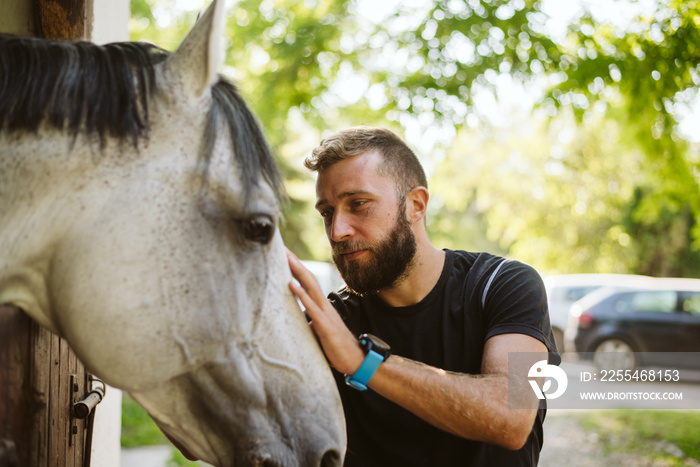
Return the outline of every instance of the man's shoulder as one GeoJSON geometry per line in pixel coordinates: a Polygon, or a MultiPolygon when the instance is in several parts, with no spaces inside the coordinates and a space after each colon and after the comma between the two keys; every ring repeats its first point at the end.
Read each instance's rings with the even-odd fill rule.
{"type": "Polygon", "coordinates": [[[532,266],[519,260],[505,257],[495,254],[487,252],[473,252],[462,250],[444,250],[452,253],[454,260],[454,267],[465,269],[471,274],[479,277],[492,274],[497,270],[504,273],[523,272],[536,272],[532,266]]]}
{"type": "Polygon", "coordinates": [[[452,254],[455,260],[472,265],[479,262],[497,262],[508,258],[488,252],[480,251],[481,252],[476,252],[464,250],[459,250],[443,249],[448,255],[452,254]]]}
{"type": "Polygon", "coordinates": [[[536,270],[528,264],[515,259],[508,258],[487,252],[472,252],[461,250],[455,250],[450,253],[453,258],[452,265],[453,277],[457,278],[457,282],[463,284],[464,290],[470,298],[483,301],[485,292],[498,286],[508,288],[526,284],[537,287],[541,279],[536,270]]]}
{"type": "Polygon", "coordinates": [[[493,269],[505,261],[509,261],[508,259],[488,252],[474,252],[462,250],[445,250],[447,254],[452,256],[452,268],[458,272],[463,271],[464,275],[481,276],[493,269]]]}

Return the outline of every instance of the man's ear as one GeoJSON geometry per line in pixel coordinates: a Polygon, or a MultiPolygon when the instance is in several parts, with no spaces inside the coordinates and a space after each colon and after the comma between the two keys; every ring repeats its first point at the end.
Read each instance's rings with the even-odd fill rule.
{"type": "Polygon", "coordinates": [[[412,223],[425,219],[429,197],[429,193],[426,187],[419,186],[413,189],[407,194],[406,201],[406,206],[408,219],[412,223]]]}

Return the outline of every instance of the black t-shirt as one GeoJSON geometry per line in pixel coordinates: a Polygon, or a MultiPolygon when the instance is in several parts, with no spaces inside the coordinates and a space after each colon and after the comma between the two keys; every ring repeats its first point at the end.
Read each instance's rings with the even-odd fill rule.
{"type": "MultiPolygon", "coordinates": [[[[352,332],[357,335],[366,332],[376,335],[390,345],[394,354],[449,371],[472,374],[480,374],[484,343],[492,336],[507,333],[519,333],[531,336],[543,342],[559,363],[549,321],[545,289],[540,277],[534,269],[525,263],[507,260],[490,254],[446,250],[445,265],[436,286],[420,303],[405,307],[390,307],[375,295],[360,297],[343,290],[328,296],[352,332]]],[[[336,372],[335,376],[344,406],[348,431],[348,447],[345,466],[501,466],[536,465],[542,444],[542,424],[547,409],[540,409],[528,441],[522,449],[513,451],[487,443],[463,439],[436,428],[401,407],[369,390],[358,391],[346,385],[343,376],[336,372]]]]}

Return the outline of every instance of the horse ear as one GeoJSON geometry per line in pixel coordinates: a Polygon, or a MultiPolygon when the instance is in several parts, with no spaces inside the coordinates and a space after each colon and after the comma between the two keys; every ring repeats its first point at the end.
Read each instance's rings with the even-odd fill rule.
{"type": "Polygon", "coordinates": [[[222,43],[225,20],[225,0],[213,0],[206,12],[199,18],[192,29],[185,38],[175,53],[171,57],[166,64],[167,74],[182,82],[186,92],[190,93],[193,97],[198,97],[218,80],[218,69],[224,59],[224,52],[222,43]]]}

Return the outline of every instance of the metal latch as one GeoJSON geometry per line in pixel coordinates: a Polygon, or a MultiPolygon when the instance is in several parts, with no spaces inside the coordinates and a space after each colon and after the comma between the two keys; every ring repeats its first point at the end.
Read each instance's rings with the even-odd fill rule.
{"type": "Polygon", "coordinates": [[[83,400],[73,403],[73,417],[81,419],[87,417],[95,406],[100,403],[105,396],[105,383],[96,378],[92,375],[89,376],[91,389],[87,396],[83,400]],[[99,383],[101,385],[95,388],[95,382],[99,383]]]}
{"type": "Polygon", "coordinates": [[[70,414],[70,429],[69,446],[73,446],[73,436],[78,434],[78,427],[76,423],[76,419],[84,419],[88,417],[87,426],[86,448],[91,445],[92,435],[92,427],[94,420],[94,407],[103,400],[106,390],[106,384],[92,375],[87,375],[88,383],[91,389],[89,393],[81,400],[76,401],[75,396],[80,391],[80,386],[76,375],[71,375],[70,382],[71,386],[71,390],[74,395],[70,414]],[[95,388],[96,382],[100,384],[95,388]]]}
{"type": "Polygon", "coordinates": [[[105,393],[105,386],[103,382],[90,375],[91,383],[97,381],[101,383],[101,387],[93,388],[84,399],[73,404],[73,415],[79,419],[84,419],[89,415],[96,405],[100,403],[104,397],[105,393]]]}

